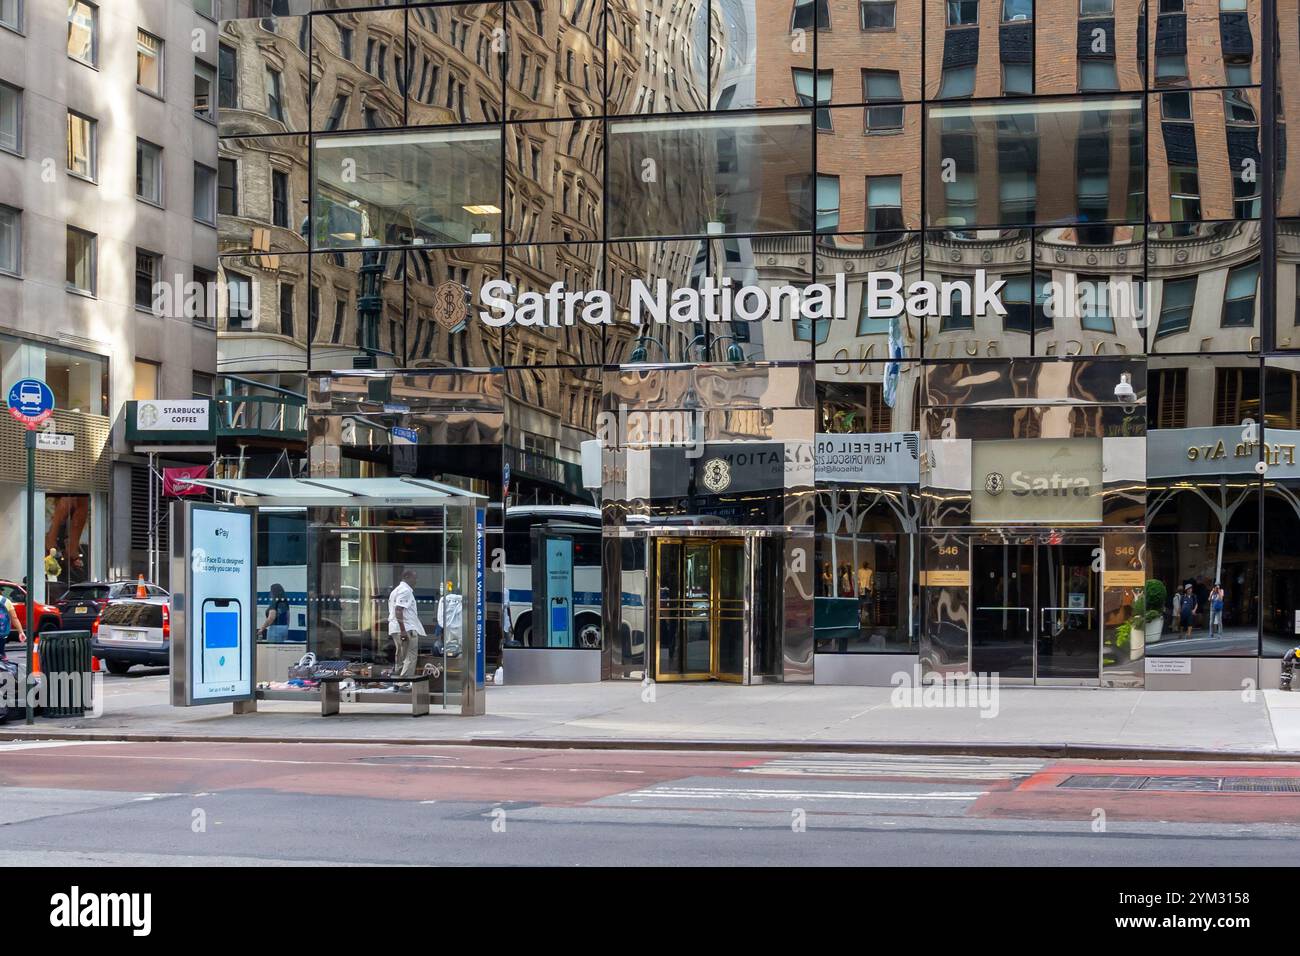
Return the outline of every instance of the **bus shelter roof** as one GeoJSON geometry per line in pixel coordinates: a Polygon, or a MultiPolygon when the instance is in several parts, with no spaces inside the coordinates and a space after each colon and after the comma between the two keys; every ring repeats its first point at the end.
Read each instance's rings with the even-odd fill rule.
{"type": "Polygon", "coordinates": [[[398,477],[394,478],[333,478],[191,479],[189,483],[233,495],[241,505],[264,507],[406,507],[453,505],[472,505],[486,496],[428,479],[398,477]]]}

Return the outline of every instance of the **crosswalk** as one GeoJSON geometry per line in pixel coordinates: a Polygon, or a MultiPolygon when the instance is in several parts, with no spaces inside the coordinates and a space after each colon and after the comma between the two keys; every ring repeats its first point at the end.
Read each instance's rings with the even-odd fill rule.
{"type": "Polygon", "coordinates": [[[995,758],[954,756],[940,757],[889,756],[863,757],[828,755],[824,757],[805,757],[777,758],[752,767],[742,768],[739,772],[768,776],[865,778],[892,778],[994,781],[1030,776],[1046,766],[1047,761],[1021,758],[1000,760],[995,758]]]}
{"type": "Polygon", "coordinates": [[[643,799],[670,799],[736,801],[795,801],[801,803],[820,800],[859,801],[886,801],[898,803],[907,803],[919,801],[956,802],[971,802],[984,795],[986,791],[944,791],[926,792],[786,789],[769,787],[730,787],[722,785],[658,785],[636,791],[636,797],[643,799]]]}

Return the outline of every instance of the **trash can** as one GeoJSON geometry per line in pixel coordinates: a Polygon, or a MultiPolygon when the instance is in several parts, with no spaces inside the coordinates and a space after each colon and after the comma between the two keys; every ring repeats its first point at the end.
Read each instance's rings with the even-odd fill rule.
{"type": "Polygon", "coordinates": [[[42,687],[41,696],[43,717],[82,717],[91,703],[90,696],[93,683],[90,677],[92,665],[91,656],[91,632],[85,630],[47,631],[39,635],[39,650],[42,687]]]}

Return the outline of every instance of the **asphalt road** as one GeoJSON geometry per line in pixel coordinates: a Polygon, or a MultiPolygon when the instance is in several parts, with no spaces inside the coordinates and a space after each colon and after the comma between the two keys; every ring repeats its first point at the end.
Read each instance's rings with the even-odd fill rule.
{"type": "Polygon", "coordinates": [[[1292,865],[1300,819],[1300,764],[1097,763],[989,758],[518,749],[479,747],[247,743],[0,742],[0,865],[194,865],[282,863],[504,865],[1021,865],[1292,865]],[[1234,792],[1247,785],[1265,792],[1234,792]]]}

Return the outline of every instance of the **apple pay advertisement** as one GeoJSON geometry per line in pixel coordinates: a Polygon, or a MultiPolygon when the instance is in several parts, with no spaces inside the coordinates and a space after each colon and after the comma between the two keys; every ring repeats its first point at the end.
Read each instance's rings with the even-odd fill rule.
{"type": "Polygon", "coordinates": [[[188,631],[190,699],[193,704],[252,698],[252,662],[254,629],[252,536],[254,515],[247,511],[194,507],[192,511],[190,587],[186,618],[188,631]]]}

